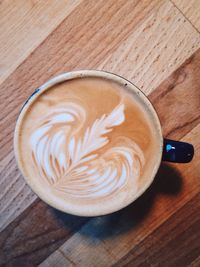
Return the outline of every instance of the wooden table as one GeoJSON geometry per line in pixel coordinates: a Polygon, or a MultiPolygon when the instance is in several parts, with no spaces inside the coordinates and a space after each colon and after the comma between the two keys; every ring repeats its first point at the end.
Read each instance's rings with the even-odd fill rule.
{"type": "Polygon", "coordinates": [[[0,187],[0,266],[65,266],[138,266],[142,267],[151,266],[169,267],[200,266],[200,60],[200,0],[98,0],[60,0],[56,1],[14,0],[2,0],[0,4],[0,147],[0,170],[1,174],[0,187]],[[154,183],[144,195],[130,206],[114,214],[96,218],[84,218],[62,213],[52,208],[37,198],[26,184],[17,167],[13,152],[13,133],[16,119],[22,104],[34,89],[56,74],[75,69],[102,69],[119,74],[135,83],[152,101],[160,117],[164,136],[193,143],[196,155],[191,163],[183,165],[162,163],[154,183]]]}

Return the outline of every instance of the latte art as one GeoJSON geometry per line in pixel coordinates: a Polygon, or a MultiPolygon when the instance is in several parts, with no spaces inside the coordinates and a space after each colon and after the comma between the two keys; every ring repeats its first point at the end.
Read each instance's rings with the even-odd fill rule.
{"type": "Polygon", "coordinates": [[[81,216],[95,216],[104,215],[118,210],[128,205],[134,200],[138,198],[151,183],[159,165],[162,154],[162,135],[159,122],[151,105],[134,85],[115,75],[97,71],[77,71],[70,73],[62,74],[42,85],[26,103],[20,114],[16,125],[14,142],[15,152],[20,169],[25,179],[34,192],[44,201],[55,208],[68,213],[81,216]]]}
{"type": "Polygon", "coordinates": [[[118,136],[112,139],[113,146],[109,147],[110,140],[109,133],[114,132],[116,128],[124,123],[126,119],[124,111],[125,107],[122,101],[109,113],[102,115],[98,118],[90,125],[86,127],[84,133],[80,133],[87,120],[88,112],[79,104],[71,102],[67,102],[54,107],[48,114],[39,120],[38,125],[30,137],[30,146],[33,164],[38,171],[41,179],[58,191],[75,198],[93,199],[105,197],[122,188],[126,185],[130,180],[137,191],[137,181],[145,162],[143,153],[139,145],[129,138],[125,136],[118,136]],[[98,152],[103,148],[105,149],[103,153],[98,152]]]}

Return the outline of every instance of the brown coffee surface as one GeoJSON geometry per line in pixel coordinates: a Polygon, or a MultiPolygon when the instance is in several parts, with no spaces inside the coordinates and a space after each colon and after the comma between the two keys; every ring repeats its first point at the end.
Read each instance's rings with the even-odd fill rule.
{"type": "Polygon", "coordinates": [[[36,193],[46,201],[58,208],[75,214],[92,215],[104,214],[118,209],[128,202],[148,183],[157,161],[160,149],[158,137],[155,133],[155,127],[153,123],[153,118],[144,104],[140,95],[134,94],[124,86],[120,85],[113,81],[96,77],[86,77],[69,80],[53,86],[42,93],[29,105],[20,125],[19,132],[17,140],[20,166],[25,177],[36,193]]]}

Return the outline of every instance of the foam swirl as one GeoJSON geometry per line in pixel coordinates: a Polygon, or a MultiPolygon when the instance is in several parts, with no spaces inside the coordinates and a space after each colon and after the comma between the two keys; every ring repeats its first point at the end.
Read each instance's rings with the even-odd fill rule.
{"type": "Polygon", "coordinates": [[[58,107],[44,117],[39,123],[30,138],[30,143],[33,162],[39,171],[40,177],[44,179],[50,185],[56,190],[63,192],[71,197],[88,198],[96,198],[108,196],[121,188],[131,179],[133,186],[137,187],[136,181],[140,174],[141,169],[144,163],[144,156],[142,151],[138,145],[130,139],[126,137],[119,137],[114,141],[114,145],[106,150],[103,154],[98,153],[98,150],[104,147],[109,143],[109,138],[105,135],[125,121],[124,104],[120,103],[110,114],[103,114],[100,118],[96,119],[92,125],[86,129],[84,134],[78,138],[76,137],[82,128],[87,118],[85,109],[78,104],[69,102],[64,105],[58,107]]]}

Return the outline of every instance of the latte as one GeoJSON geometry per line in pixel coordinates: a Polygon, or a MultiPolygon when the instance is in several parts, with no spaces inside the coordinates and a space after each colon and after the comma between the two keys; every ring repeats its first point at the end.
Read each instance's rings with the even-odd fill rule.
{"type": "Polygon", "coordinates": [[[116,81],[105,74],[105,77],[90,75],[68,79],[58,83],[53,82],[50,87],[47,83],[46,88],[42,88],[26,105],[19,117],[15,133],[15,150],[20,168],[26,180],[35,192],[44,200],[51,205],[61,210],[74,214],[91,216],[105,214],[115,211],[129,204],[148,186],[152,180],[161,156],[161,145],[159,129],[157,119],[151,106],[138,89],[133,89],[133,85],[116,81]]]}

